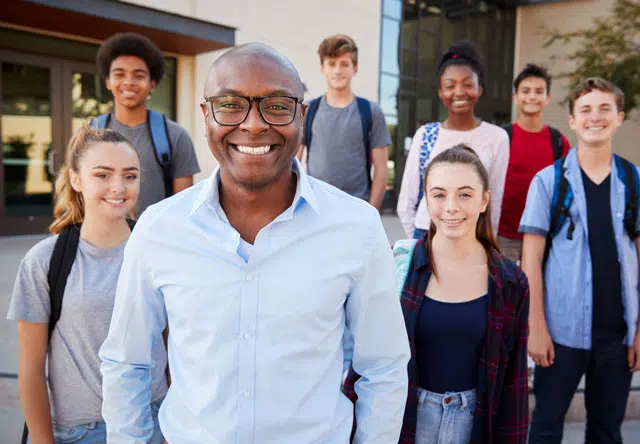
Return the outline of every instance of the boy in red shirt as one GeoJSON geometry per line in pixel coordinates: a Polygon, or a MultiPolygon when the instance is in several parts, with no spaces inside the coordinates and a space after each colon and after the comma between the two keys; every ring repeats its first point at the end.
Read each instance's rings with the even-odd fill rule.
{"type": "Polygon", "coordinates": [[[524,211],[529,186],[536,173],[568,153],[570,146],[568,140],[559,132],[543,123],[543,110],[550,102],[551,77],[545,68],[532,64],[527,64],[514,81],[514,89],[513,98],[518,107],[518,117],[516,122],[505,127],[510,137],[510,153],[502,205],[502,211],[498,233],[498,243],[503,254],[520,265],[522,250],[522,234],[518,232],[521,217],[524,211]]]}

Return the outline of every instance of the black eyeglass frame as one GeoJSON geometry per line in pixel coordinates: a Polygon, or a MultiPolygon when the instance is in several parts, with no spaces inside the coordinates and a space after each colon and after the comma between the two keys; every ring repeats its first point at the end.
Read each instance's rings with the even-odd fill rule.
{"type": "Polygon", "coordinates": [[[291,124],[295,119],[298,109],[298,105],[304,105],[303,103],[304,99],[292,96],[277,95],[271,96],[253,96],[253,97],[234,95],[225,94],[216,96],[204,97],[204,102],[209,103],[213,119],[221,126],[236,126],[241,124],[245,121],[249,114],[253,103],[256,102],[258,111],[263,120],[269,125],[278,126],[285,126],[291,124]],[[225,97],[234,97],[244,99],[249,102],[249,106],[244,117],[240,122],[231,124],[218,122],[213,107],[213,100],[219,98],[223,98],[225,97]],[[273,123],[267,120],[264,115],[260,105],[263,100],[269,98],[287,98],[292,100],[295,102],[294,111],[291,120],[286,123],[273,123]]]}

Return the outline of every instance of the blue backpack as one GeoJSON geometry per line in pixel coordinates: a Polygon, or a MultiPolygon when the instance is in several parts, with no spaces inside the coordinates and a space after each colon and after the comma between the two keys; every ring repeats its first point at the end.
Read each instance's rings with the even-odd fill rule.
{"type": "MultiPolygon", "coordinates": [[[[355,96],[361,120],[367,165],[367,176],[370,188],[371,186],[371,169],[372,163],[371,150],[372,152],[371,140],[372,118],[370,102],[364,98],[355,96]]],[[[312,100],[309,104],[304,125],[304,135],[307,148],[307,164],[309,159],[312,136],[312,124],[319,108],[321,96],[312,100]]]]}
{"type": "MultiPolygon", "coordinates": [[[[570,185],[564,174],[566,156],[554,161],[554,183],[553,196],[550,210],[551,214],[550,228],[547,236],[543,264],[548,258],[552,239],[559,233],[567,220],[569,220],[569,226],[567,232],[567,239],[572,240],[575,225],[569,210],[573,200],[573,193],[570,185]]],[[[634,165],[620,156],[613,154],[619,179],[625,186],[625,208],[623,222],[626,233],[631,240],[635,240],[639,234],[636,230],[636,223],[638,216],[638,196],[637,192],[640,185],[640,178],[634,165]]]]}
{"type": "Polygon", "coordinates": [[[424,194],[424,178],[426,173],[426,169],[432,152],[435,146],[439,132],[440,122],[434,122],[428,123],[424,126],[425,130],[422,139],[420,150],[419,168],[420,174],[420,186],[416,208],[417,209],[424,194]]]}
{"type": "MultiPolygon", "coordinates": [[[[162,169],[165,192],[165,197],[170,197],[173,193],[172,151],[172,150],[166,122],[166,117],[161,113],[152,110],[148,110],[147,121],[148,127],[157,161],[162,169]]],[[[111,120],[111,113],[107,113],[99,116],[91,121],[91,127],[95,129],[103,129],[107,128],[111,120]]]]}

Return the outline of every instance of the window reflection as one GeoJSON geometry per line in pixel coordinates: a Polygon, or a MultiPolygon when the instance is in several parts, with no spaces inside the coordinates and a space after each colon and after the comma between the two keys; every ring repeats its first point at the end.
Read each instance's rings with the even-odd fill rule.
{"type": "Polygon", "coordinates": [[[53,184],[49,169],[52,137],[51,101],[50,90],[50,72],[49,68],[13,63],[3,62],[1,75],[2,107],[1,121],[4,177],[4,183],[2,187],[5,206],[5,216],[31,216],[48,215],[52,213],[52,198],[53,184]]]}

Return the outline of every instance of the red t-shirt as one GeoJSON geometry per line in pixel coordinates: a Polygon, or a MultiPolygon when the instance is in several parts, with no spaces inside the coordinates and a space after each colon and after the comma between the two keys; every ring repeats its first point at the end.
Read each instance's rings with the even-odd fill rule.
{"type": "MultiPolygon", "coordinates": [[[[553,163],[553,148],[549,127],[545,126],[542,131],[534,133],[525,131],[514,122],[513,126],[509,160],[502,205],[501,218],[498,231],[499,235],[511,239],[521,240],[523,236],[518,230],[520,221],[525,207],[528,190],[531,182],[537,172],[553,163]]],[[[570,147],[568,140],[563,136],[563,155],[566,155],[570,147]]]]}

